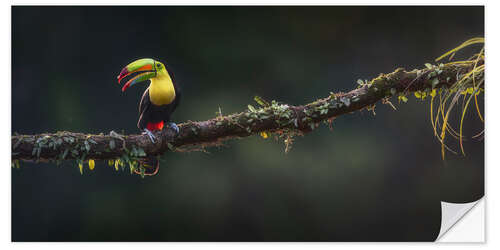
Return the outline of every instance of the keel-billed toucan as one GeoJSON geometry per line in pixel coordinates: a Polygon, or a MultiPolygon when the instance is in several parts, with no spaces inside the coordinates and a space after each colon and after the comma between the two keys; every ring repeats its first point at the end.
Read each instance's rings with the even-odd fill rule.
{"type": "MultiPolygon", "coordinates": [[[[162,130],[165,123],[178,133],[179,129],[176,124],[170,121],[170,117],[177,107],[179,103],[181,95],[180,89],[176,83],[172,73],[167,70],[166,66],[162,63],[153,59],[146,58],[137,60],[123,68],[118,76],[118,84],[124,78],[136,72],[141,72],[132,78],[121,88],[123,92],[129,87],[139,82],[150,80],[149,88],[146,89],[139,104],[139,120],[137,124],[138,128],[144,131],[155,144],[155,138],[151,131],[162,130]]],[[[158,169],[158,165],[156,161],[156,167],[155,174],[158,169]]]]}

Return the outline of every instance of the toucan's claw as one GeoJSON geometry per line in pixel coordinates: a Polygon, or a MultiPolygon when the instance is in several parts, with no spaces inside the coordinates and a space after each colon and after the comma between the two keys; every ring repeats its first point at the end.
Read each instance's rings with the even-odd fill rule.
{"type": "Polygon", "coordinates": [[[155,143],[155,137],[151,131],[147,129],[144,129],[144,133],[142,134],[147,134],[152,142],[153,143],[155,143]]]}
{"type": "Polygon", "coordinates": [[[176,133],[177,135],[179,132],[179,127],[175,124],[177,123],[171,122],[168,123],[168,124],[170,128],[172,128],[176,133]]]}

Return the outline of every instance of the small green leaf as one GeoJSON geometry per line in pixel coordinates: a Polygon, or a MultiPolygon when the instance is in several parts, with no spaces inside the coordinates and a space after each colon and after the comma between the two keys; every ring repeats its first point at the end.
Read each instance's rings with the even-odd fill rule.
{"type": "Polygon", "coordinates": [[[168,148],[172,151],[174,150],[174,146],[170,143],[167,143],[168,148]]]}
{"type": "Polygon", "coordinates": [[[405,96],[402,95],[398,97],[398,100],[403,101],[405,104],[408,100],[409,99],[405,96]]]}
{"type": "Polygon", "coordinates": [[[145,149],[139,148],[137,150],[137,155],[140,156],[146,156],[146,154],[144,150],[145,149]]]}
{"type": "Polygon", "coordinates": [[[436,95],[436,89],[433,89],[429,95],[432,97],[435,97],[436,95]]]}
{"type": "MultiPolygon", "coordinates": [[[[122,156],[123,160],[124,161],[120,161],[126,163],[130,162],[130,157],[129,159],[128,155],[125,154],[122,156]]],[[[122,166],[124,166],[123,164],[122,166]]]]}
{"type": "Polygon", "coordinates": [[[131,157],[132,156],[136,156],[137,155],[137,151],[135,147],[136,146],[132,146],[132,150],[130,152],[131,157]]]}
{"type": "Polygon", "coordinates": [[[196,136],[198,133],[195,127],[191,127],[191,129],[196,136]]]}
{"type": "Polygon", "coordinates": [[[266,101],[262,98],[258,96],[255,96],[254,99],[258,104],[264,107],[270,106],[270,103],[266,101]]]}
{"type": "Polygon", "coordinates": [[[67,147],[63,153],[61,158],[64,159],[65,159],[65,158],[67,155],[69,151],[69,150],[67,147]]]}
{"type": "Polygon", "coordinates": [[[129,164],[130,172],[130,174],[133,174],[133,172],[135,169],[135,168],[134,164],[130,163],[132,164],[129,164]]]}
{"type": "Polygon", "coordinates": [[[425,65],[428,69],[432,69],[433,67],[433,65],[429,63],[425,63],[425,65]]]}
{"type": "Polygon", "coordinates": [[[145,169],[142,165],[140,168],[140,174],[143,179],[145,175],[145,169]]]}
{"type": "Polygon", "coordinates": [[[89,168],[90,170],[94,170],[95,166],[95,161],[93,159],[89,159],[88,162],[89,168]]]}
{"type": "Polygon", "coordinates": [[[346,105],[348,107],[350,104],[350,99],[345,97],[343,97],[339,100],[346,105]]]}
{"type": "Polygon", "coordinates": [[[434,78],[432,81],[432,88],[435,88],[439,83],[439,79],[438,78],[434,78]]]}
{"type": "Polygon", "coordinates": [[[19,146],[23,139],[23,137],[20,137],[18,141],[14,144],[13,149],[15,149],[19,146]]]}
{"type": "Polygon", "coordinates": [[[78,164],[79,170],[81,175],[83,175],[83,166],[82,162],[79,161],[78,164]]]}
{"type": "Polygon", "coordinates": [[[252,112],[256,112],[256,110],[253,106],[249,104],[248,107],[248,109],[252,112]]]}

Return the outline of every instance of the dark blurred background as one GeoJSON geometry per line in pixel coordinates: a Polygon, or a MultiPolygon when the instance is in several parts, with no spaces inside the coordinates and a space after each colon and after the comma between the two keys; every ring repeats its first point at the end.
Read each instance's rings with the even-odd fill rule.
{"type": "MultiPolygon", "coordinates": [[[[98,161],[94,171],[85,170],[82,177],[73,161],[63,165],[22,163],[20,170],[12,169],[12,241],[431,241],[438,236],[441,219],[440,201],[470,202],[484,196],[484,143],[475,139],[465,141],[466,156],[448,154],[445,162],[441,159],[439,142],[434,138],[429,116],[429,100],[422,102],[410,96],[408,104],[397,105],[397,111],[378,103],[375,116],[365,110],[335,119],[332,132],[324,125],[306,136],[297,138],[290,153],[284,154],[284,143],[256,136],[226,143],[227,147],[208,149],[209,153],[167,153],[158,176],[142,179],[125,171],[117,171],[98,161]]],[[[27,134],[64,130],[106,134],[111,130],[138,133],[136,126],[138,103],[147,84],[140,84],[123,93],[115,79],[123,66],[139,58],[152,57],[169,64],[184,92],[183,99],[174,116],[174,121],[205,120],[214,116],[220,106],[224,114],[240,111],[253,102],[253,95],[292,104],[303,104],[325,96],[331,91],[347,91],[356,87],[356,79],[369,79],[398,67],[419,68],[469,38],[484,35],[484,7],[114,7],[14,7],[12,13],[12,132],[27,134]]],[[[464,132],[469,138],[484,128],[472,109],[464,125],[464,132]]],[[[457,59],[472,56],[473,49],[458,54],[457,59]]],[[[448,144],[458,150],[457,142],[449,136],[448,144]]],[[[458,108],[452,123],[457,127],[458,108]]]]}

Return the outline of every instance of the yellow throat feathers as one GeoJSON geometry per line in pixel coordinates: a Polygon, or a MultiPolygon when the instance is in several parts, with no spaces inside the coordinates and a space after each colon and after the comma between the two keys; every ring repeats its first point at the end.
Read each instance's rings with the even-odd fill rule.
{"type": "Polygon", "coordinates": [[[151,83],[149,89],[149,93],[150,99],[153,104],[158,106],[161,105],[166,105],[172,103],[174,100],[176,95],[173,83],[168,73],[166,74],[161,74],[154,78],[151,78],[151,83]]]}

